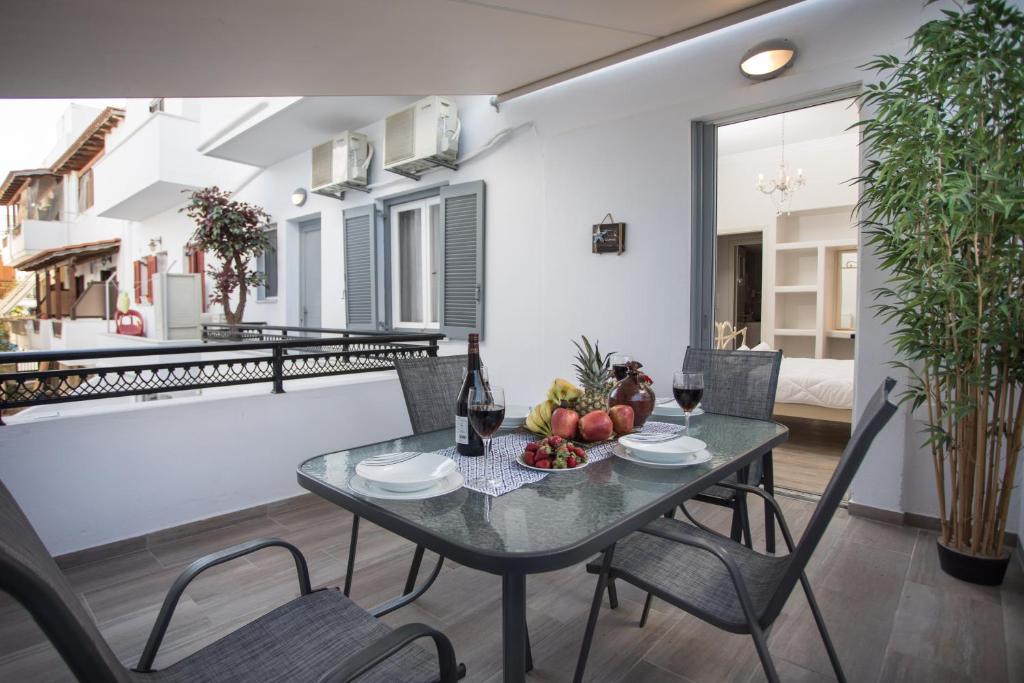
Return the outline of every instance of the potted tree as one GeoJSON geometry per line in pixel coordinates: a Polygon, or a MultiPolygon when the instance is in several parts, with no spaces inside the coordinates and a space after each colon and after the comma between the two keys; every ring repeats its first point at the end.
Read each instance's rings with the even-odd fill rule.
{"type": "Polygon", "coordinates": [[[1004,545],[1009,507],[1021,451],[1024,422],[1024,189],[1024,14],[1000,0],[974,0],[917,29],[906,57],[880,56],[865,67],[878,73],[878,82],[867,87],[861,101],[875,113],[861,124],[868,157],[862,175],[861,208],[869,244],[891,275],[885,287],[876,291],[876,313],[895,324],[892,341],[910,382],[905,397],[927,424],[925,443],[933,460],[941,528],[938,544],[941,566],[950,575],[976,583],[1001,584],[1009,557],[1004,545]]]}
{"type": "Polygon", "coordinates": [[[242,323],[249,288],[263,284],[263,274],[250,267],[250,262],[270,246],[265,230],[270,217],[261,207],[231,199],[231,194],[214,186],[191,192],[187,206],[180,209],[192,219],[196,227],[190,241],[198,249],[212,253],[219,259],[219,265],[207,267],[214,284],[210,299],[221,303],[228,324],[234,325],[242,323]],[[235,307],[231,307],[231,297],[237,289],[238,295],[235,307]]]}

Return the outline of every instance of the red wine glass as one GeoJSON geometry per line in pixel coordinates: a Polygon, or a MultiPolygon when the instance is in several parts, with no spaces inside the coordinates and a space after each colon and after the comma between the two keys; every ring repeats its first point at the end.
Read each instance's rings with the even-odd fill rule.
{"type": "Polygon", "coordinates": [[[501,482],[493,475],[492,458],[492,435],[498,431],[504,419],[506,405],[503,389],[492,385],[484,385],[471,389],[469,397],[469,421],[471,426],[481,437],[484,441],[485,448],[484,455],[484,476],[473,481],[475,485],[490,495],[496,495],[501,482]]]}
{"type": "Polygon", "coordinates": [[[689,434],[691,413],[695,410],[702,398],[704,387],[704,381],[703,374],[699,372],[675,372],[673,379],[673,393],[676,401],[684,413],[685,421],[685,432],[689,434]]]}

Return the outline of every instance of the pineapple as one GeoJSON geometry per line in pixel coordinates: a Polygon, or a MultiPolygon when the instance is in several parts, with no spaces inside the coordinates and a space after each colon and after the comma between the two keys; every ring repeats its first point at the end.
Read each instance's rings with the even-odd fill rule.
{"type": "Polygon", "coordinates": [[[576,400],[576,410],[581,416],[595,410],[606,410],[608,406],[608,396],[612,387],[610,361],[612,353],[601,355],[597,341],[592,346],[586,337],[582,335],[582,345],[574,340],[573,343],[578,351],[574,365],[577,375],[577,379],[584,393],[576,400]]]}

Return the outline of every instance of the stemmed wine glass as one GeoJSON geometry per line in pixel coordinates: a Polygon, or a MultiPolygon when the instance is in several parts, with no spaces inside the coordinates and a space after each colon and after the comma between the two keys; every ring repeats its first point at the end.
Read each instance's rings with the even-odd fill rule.
{"type": "Polygon", "coordinates": [[[611,358],[611,364],[614,376],[617,381],[621,381],[627,376],[629,369],[629,363],[634,360],[630,355],[616,353],[611,358]]]}
{"type": "Polygon", "coordinates": [[[469,398],[469,421],[473,429],[481,436],[485,443],[484,460],[484,476],[473,481],[475,485],[491,495],[496,495],[501,482],[492,474],[492,459],[491,448],[492,436],[500,427],[504,419],[506,405],[503,388],[485,385],[471,387],[469,398]]]}
{"type": "Polygon", "coordinates": [[[673,392],[675,400],[684,412],[685,422],[685,432],[689,435],[690,427],[690,416],[701,400],[704,388],[703,373],[699,372],[675,372],[673,379],[673,392]]]}

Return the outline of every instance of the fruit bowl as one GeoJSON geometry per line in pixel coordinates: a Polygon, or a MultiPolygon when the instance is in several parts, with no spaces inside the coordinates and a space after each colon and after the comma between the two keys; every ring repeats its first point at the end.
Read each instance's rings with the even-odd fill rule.
{"type": "Polygon", "coordinates": [[[549,436],[539,441],[527,443],[523,453],[517,457],[517,461],[526,468],[542,471],[554,471],[578,469],[589,463],[589,458],[584,449],[570,441],[557,436],[549,436]]]}
{"type": "Polygon", "coordinates": [[[545,473],[561,473],[577,471],[586,467],[590,464],[589,460],[577,465],[573,468],[556,469],[550,468],[541,468],[527,464],[524,460],[522,455],[517,457],[516,462],[521,466],[527,469],[545,473]]]}

